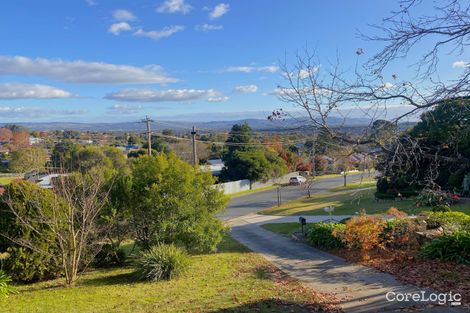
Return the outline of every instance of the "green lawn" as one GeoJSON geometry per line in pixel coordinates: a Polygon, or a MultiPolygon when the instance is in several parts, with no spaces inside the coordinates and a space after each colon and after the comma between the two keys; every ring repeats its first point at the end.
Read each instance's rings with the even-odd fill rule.
{"type": "MultiPolygon", "coordinates": [[[[348,190],[325,194],[315,194],[310,198],[304,198],[286,203],[280,206],[267,209],[260,212],[259,214],[288,216],[291,215],[327,215],[323,209],[325,206],[334,206],[333,215],[353,215],[361,209],[365,209],[367,214],[385,213],[391,207],[395,207],[410,214],[413,214],[431,209],[428,207],[415,208],[415,199],[408,199],[400,201],[388,200],[384,200],[376,201],[374,195],[375,189],[363,190],[356,190],[352,189],[348,190]]],[[[451,207],[454,211],[461,211],[470,214],[470,202],[462,202],[451,207]]]]}
{"type": "MultiPolygon", "coordinates": [[[[261,225],[261,227],[267,230],[284,235],[288,236],[297,231],[301,232],[301,227],[299,223],[295,222],[291,223],[275,223],[265,224],[261,225]]],[[[307,227],[311,224],[309,223],[308,222],[307,227]]]]}
{"type": "Polygon", "coordinates": [[[368,188],[372,188],[376,186],[376,182],[375,178],[371,177],[367,177],[362,180],[358,180],[348,183],[347,186],[342,186],[336,187],[331,189],[331,191],[339,191],[354,190],[368,188]]]}
{"type": "Polygon", "coordinates": [[[4,176],[0,176],[0,185],[7,185],[12,181],[19,178],[20,177],[4,176]]]}
{"type": "Polygon", "coordinates": [[[319,302],[310,289],[305,288],[299,282],[287,278],[260,256],[251,252],[227,236],[221,245],[218,253],[192,256],[192,262],[189,270],[178,279],[164,282],[141,282],[135,281],[132,267],[95,270],[85,273],[75,287],[66,288],[61,285],[61,280],[37,283],[18,287],[21,293],[0,300],[0,311],[5,312],[44,313],[83,312],[207,312],[308,312],[307,305],[315,305],[319,302]]]}

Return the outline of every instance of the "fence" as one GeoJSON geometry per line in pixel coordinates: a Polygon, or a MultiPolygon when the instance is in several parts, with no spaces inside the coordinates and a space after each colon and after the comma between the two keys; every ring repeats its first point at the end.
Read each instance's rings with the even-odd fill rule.
{"type": "Polygon", "coordinates": [[[266,180],[267,181],[254,182],[250,184],[250,180],[241,180],[223,183],[214,185],[221,190],[223,190],[224,194],[231,194],[253,189],[255,189],[272,186],[275,184],[281,184],[288,183],[290,177],[298,175],[298,172],[293,172],[283,176],[279,178],[275,178],[266,180]]]}

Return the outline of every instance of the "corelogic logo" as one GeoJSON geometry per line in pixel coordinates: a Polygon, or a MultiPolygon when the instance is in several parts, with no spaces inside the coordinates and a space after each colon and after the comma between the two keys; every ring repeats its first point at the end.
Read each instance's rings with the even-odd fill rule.
{"type": "Polygon", "coordinates": [[[392,302],[396,301],[399,302],[408,302],[412,301],[415,302],[419,302],[436,303],[440,305],[444,305],[448,304],[452,306],[456,306],[461,305],[461,294],[449,292],[450,293],[431,293],[427,294],[426,291],[419,291],[421,292],[411,293],[389,292],[386,295],[387,301],[392,302]]]}

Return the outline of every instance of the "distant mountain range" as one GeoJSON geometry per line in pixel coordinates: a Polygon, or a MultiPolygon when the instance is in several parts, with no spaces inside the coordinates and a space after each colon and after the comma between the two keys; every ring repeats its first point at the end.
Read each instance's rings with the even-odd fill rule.
{"type": "MultiPolygon", "coordinates": [[[[309,123],[307,119],[287,119],[270,121],[266,119],[240,119],[236,120],[201,122],[169,121],[155,121],[152,125],[152,129],[159,132],[163,129],[171,129],[177,132],[182,132],[189,131],[193,125],[199,130],[228,131],[235,124],[240,124],[246,122],[253,130],[262,131],[286,131],[298,129],[305,129],[309,123]]],[[[15,124],[27,127],[32,130],[37,131],[64,130],[91,131],[108,132],[117,131],[140,132],[145,130],[145,124],[136,122],[100,123],[84,123],[62,122],[26,122],[24,123],[15,123],[15,124]]],[[[365,126],[369,124],[371,120],[364,118],[349,118],[345,124],[343,118],[330,117],[327,122],[333,127],[338,126],[343,126],[347,128],[365,126]]]]}

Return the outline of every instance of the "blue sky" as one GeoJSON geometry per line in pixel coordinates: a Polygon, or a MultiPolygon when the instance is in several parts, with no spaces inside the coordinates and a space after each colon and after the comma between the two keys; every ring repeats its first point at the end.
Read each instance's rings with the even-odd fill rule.
{"type": "MultiPolygon", "coordinates": [[[[16,0],[1,2],[0,14],[0,122],[31,121],[62,121],[95,122],[134,121],[146,115],[159,119],[205,120],[262,117],[274,109],[285,106],[272,92],[284,81],[278,67],[280,60],[294,60],[295,52],[306,45],[316,49],[324,62],[339,55],[343,66],[352,68],[356,60],[356,50],[359,46],[365,50],[364,59],[382,46],[375,42],[365,42],[357,36],[357,30],[372,31],[368,24],[379,24],[397,4],[392,1],[361,1],[265,0],[247,1],[144,0],[136,1],[112,0],[84,0],[62,1],[16,0]]],[[[439,74],[451,77],[456,70],[451,64],[459,59],[447,55],[441,62],[444,66],[439,74]]],[[[392,70],[403,76],[411,76],[412,69],[398,61],[392,70]]]]}

